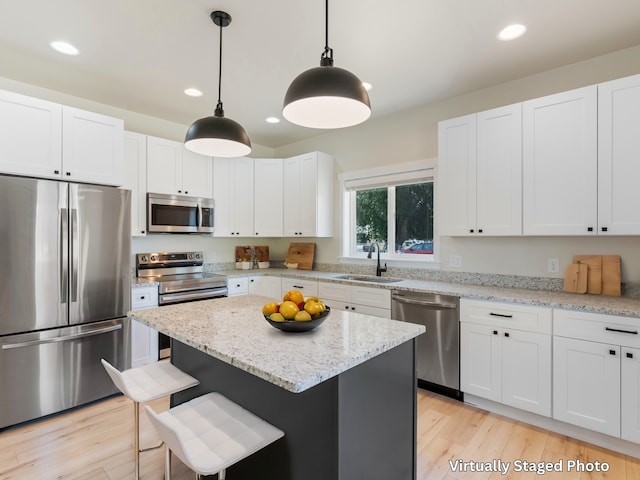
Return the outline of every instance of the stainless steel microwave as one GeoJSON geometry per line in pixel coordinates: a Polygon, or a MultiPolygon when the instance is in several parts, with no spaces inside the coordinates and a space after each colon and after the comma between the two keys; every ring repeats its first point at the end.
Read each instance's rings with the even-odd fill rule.
{"type": "Polygon", "coordinates": [[[214,200],[207,198],[151,193],[147,193],[147,232],[152,233],[196,233],[205,234],[214,232],[214,200]]]}

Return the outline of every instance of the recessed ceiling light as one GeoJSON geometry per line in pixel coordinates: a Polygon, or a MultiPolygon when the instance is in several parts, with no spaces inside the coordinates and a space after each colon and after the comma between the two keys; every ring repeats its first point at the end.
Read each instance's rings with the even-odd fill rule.
{"type": "Polygon", "coordinates": [[[362,82],[363,87],[364,85],[365,90],[369,91],[373,88],[372,84],[371,84],[367,82],[362,82]]]}
{"type": "Polygon", "coordinates": [[[264,120],[268,123],[274,124],[279,123],[280,123],[280,119],[276,117],[268,117],[264,120]]]}
{"type": "Polygon", "coordinates": [[[61,53],[68,55],[78,55],[79,51],[76,47],[67,42],[63,41],[54,41],[49,44],[52,48],[61,53]]]}
{"type": "Polygon", "coordinates": [[[498,33],[498,38],[503,41],[507,41],[515,39],[521,37],[526,31],[526,26],[519,24],[513,24],[506,27],[498,33]]]}
{"type": "Polygon", "coordinates": [[[188,88],[184,90],[184,92],[185,94],[192,97],[199,97],[203,95],[203,94],[199,89],[193,88],[188,88]]]}

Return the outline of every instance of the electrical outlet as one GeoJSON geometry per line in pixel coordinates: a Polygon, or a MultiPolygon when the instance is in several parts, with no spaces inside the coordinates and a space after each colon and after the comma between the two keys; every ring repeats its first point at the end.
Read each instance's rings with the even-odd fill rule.
{"type": "Polygon", "coordinates": [[[549,258],[548,261],[548,272],[551,273],[559,273],[560,269],[559,264],[559,260],[556,258],[549,258]]]}
{"type": "Polygon", "coordinates": [[[462,266],[462,257],[459,255],[450,255],[450,259],[449,263],[450,267],[459,268],[463,267],[462,266]]]}

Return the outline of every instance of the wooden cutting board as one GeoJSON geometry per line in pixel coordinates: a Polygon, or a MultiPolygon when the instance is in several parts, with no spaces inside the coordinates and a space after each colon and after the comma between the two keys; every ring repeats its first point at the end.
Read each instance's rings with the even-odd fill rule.
{"type": "Polygon", "coordinates": [[[285,261],[287,263],[298,263],[298,269],[305,270],[310,270],[312,269],[315,251],[315,243],[290,243],[289,249],[285,261]]]}
{"type": "Polygon", "coordinates": [[[258,262],[269,262],[269,246],[256,246],[254,247],[255,255],[256,257],[258,262]]]}
{"type": "Polygon", "coordinates": [[[568,265],[565,271],[563,290],[570,293],[587,293],[588,265],[581,263],[573,263],[568,265]]]}
{"type": "Polygon", "coordinates": [[[604,255],[602,258],[602,294],[606,295],[621,296],[621,260],[619,255],[604,255]]]}
{"type": "Polygon", "coordinates": [[[584,264],[588,266],[587,279],[587,293],[594,294],[601,294],[602,290],[602,255],[573,255],[573,264],[584,264]]]}

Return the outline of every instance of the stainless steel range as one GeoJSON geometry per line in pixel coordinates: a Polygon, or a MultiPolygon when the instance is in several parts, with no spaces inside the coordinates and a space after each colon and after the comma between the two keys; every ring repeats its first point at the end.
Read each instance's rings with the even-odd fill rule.
{"type": "MultiPolygon", "coordinates": [[[[227,296],[227,279],[225,275],[204,272],[204,252],[172,252],[155,253],[142,253],[136,255],[136,273],[139,278],[145,278],[159,283],[159,306],[227,296]]],[[[169,344],[169,338],[159,333],[159,358],[165,358],[170,355],[169,344]]]]}

